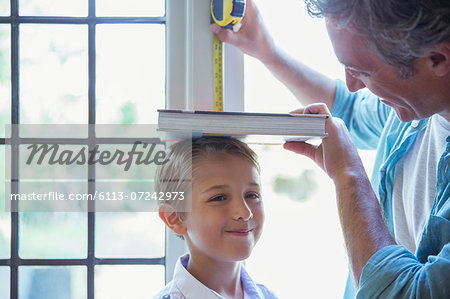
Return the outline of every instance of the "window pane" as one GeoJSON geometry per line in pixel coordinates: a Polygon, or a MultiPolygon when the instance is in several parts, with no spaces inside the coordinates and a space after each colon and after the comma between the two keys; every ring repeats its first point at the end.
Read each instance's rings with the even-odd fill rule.
{"type": "MultiPolygon", "coordinates": [[[[280,145],[265,148],[256,148],[261,166],[261,181],[263,188],[263,197],[266,214],[266,220],[261,238],[246,264],[252,278],[272,289],[279,298],[291,298],[293,293],[298,298],[333,298],[342,297],[348,270],[342,235],[335,203],[335,194],[332,182],[319,167],[307,158],[283,150],[280,145]],[[276,259],[266,259],[275,252],[280,253],[276,259]],[[291,227],[285,235],[279,233],[291,227]],[[281,188],[281,182],[288,183],[281,188]],[[281,250],[279,244],[286,244],[281,250]],[[328,281],[325,288],[323,281],[328,281]]],[[[324,26],[324,21],[308,16],[301,1],[287,0],[283,2],[283,18],[279,18],[279,3],[275,1],[259,1],[258,5],[266,23],[277,40],[277,44],[298,59],[329,76],[343,78],[342,68],[335,56],[324,26]],[[294,32],[285,28],[308,28],[308,30],[298,30],[294,32]]],[[[287,112],[300,107],[300,103],[292,93],[281,83],[256,59],[245,56],[245,111],[287,112]]]]}
{"type": "Polygon", "coordinates": [[[164,16],[164,0],[129,0],[125,1],[117,0],[96,0],[96,12],[98,16],[164,16]]]}
{"type": "Polygon", "coordinates": [[[42,1],[30,0],[19,0],[19,14],[22,15],[52,16],[87,16],[88,12],[88,0],[46,0],[42,1]]]}
{"type": "Polygon", "coordinates": [[[152,298],[156,293],[160,291],[164,285],[164,266],[111,266],[96,266],[95,271],[95,299],[115,299],[130,298],[137,299],[152,298]]]}
{"type": "Polygon", "coordinates": [[[0,137],[5,137],[5,124],[9,124],[11,121],[11,66],[10,59],[11,55],[10,48],[11,41],[10,40],[10,25],[0,24],[0,91],[0,137]]]}
{"type": "Polygon", "coordinates": [[[98,25],[97,30],[97,86],[97,123],[108,124],[133,124],[156,123],[157,114],[156,109],[164,107],[165,99],[164,89],[165,75],[165,47],[164,26],[156,25],[98,25]]]}
{"type": "Polygon", "coordinates": [[[72,124],[87,123],[88,119],[88,63],[87,26],[81,25],[27,25],[20,25],[20,88],[21,100],[20,115],[22,123],[47,124],[72,124]]]}
{"type": "Polygon", "coordinates": [[[0,0],[0,15],[5,16],[10,15],[10,0],[0,0]]]}
{"type": "MultiPolygon", "coordinates": [[[[327,34],[323,19],[311,18],[307,13],[304,7],[303,1],[293,0],[283,0],[283,17],[279,18],[279,5],[277,1],[259,1],[258,6],[270,31],[276,39],[278,45],[295,57],[313,68],[333,78],[345,79],[343,67],[335,57],[332,46],[327,34]],[[286,28],[308,28],[308,30],[297,30],[294,35],[292,30],[286,30],[286,28]]],[[[245,111],[277,112],[286,113],[302,106],[290,90],[278,80],[269,69],[253,57],[245,55],[244,59],[245,79],[245,111]]]]}
{"type": "Polygon", "coordinates": [[[279,298],[288,298],[294,293],[301,293],[306,298],[333,298],[341,296],[344,289],[347,272],[346,254],[343,245],[343,240],[336,208],[334,187],[327,175],[308,158],[288,152],[277,146],[251,146],[258,155],[261,168],[261,183],[264,188],[262,194],[266,216],[263,232],[261,238],[246,263],[247,269],[254,280],[263,284],[274,291],[279,298]],[[279,249],[279,244],[289,244],[283,247],[283,254],[278,255],[277,259],[266,259],[279,249]],[[286,228],[296,228],[291,233],[291,239],[287,240],[286,234],[280,234],[280,231],[286,231],[286,228]],[[320,287],[320,283],[325,276],[327,282],[327,288],[320,287]],[[299,290],[298,281],[307,282],[299,290]],[[284,273],[282,278],[276,273],[284,273]],[[319,255],[320,259],[310,258],[319,255]]]}
{"type": "Polygon", "coordinates": [[[10,298],[10,268],[8,267],[1,266],[0,269],[0,298],[10,298]]]}
{"type": "Polygon", "coordinates": [[[21,258],[87,258],[87,213],[41,212],[28,212],[26,213],[19,213],[19,254],[21,258]]]}
{"type": "Polygon", "coordinates": [[[159,218],[157,213],[152,212],[130,213],[113,213],[105,212],[96,214],[96,241],[95,245],[96,251],[95,253],[97,257],[106,258],[147,258],[160,257],[164,256],[164,248],[165,232],[163,223],[159,218]]]}
{"type": "MultiPolygon", "coordinates": [[[[141,164],[137,163],[126,165],[123,163],[119,164],[119,159],[109,163],[97,163],[95,166],[96,186],[95,184],[96,191],[99,195],[108,197],[115,200],[99,200],[95,202],[96,207],[96,211],[103,212],[154,212],[158,211],[158,202],[153,195],[154,189],[154,179],[158,165],[155,162],[147,163],[156,157],[157,153],[165,153],[166,147],[162,144],[153,143],[141,144],[133,143],[135,144],[114,144],[116,145],[103,144],[98,147],[99,152],[115,155],[119,153],[127,153],[136,152],[138,156],[146,157],[146,162],[141,164]]],[[[149,131],[156,130],[156,126],[149,126],[139,125],[142,129],[131,132],[129,136],[133,138],[133,133],[137,134],[145,128],[149,131]]],[[[119,132],[121,126],[114,125],[119,132]]],[[[125,130],[122,134],[126,134],[125,130]]],[[[104,131],[105,135],[108,132],[104,131]]]]}
{"type": "Polygon", "coordinates": [[[82,266],[21,266],[18,273],[19,277],[19,299],[26,299],[82,299],[87,298],[87,274],[86,267],[82,266]]]}
{"type": "Polygon", "coordinates": [[[82,153],[86,154],[88,150],[86,146],[58,144],[57,145],[37,144],[30,145],[20,145],[19,159],[20,163],[19,174],[20,172],[19,193],[13,195],[22,199],[19,204],[19,211],[24,212],[86,212],[88,204],[87,198],[83,199],[88,190],[87,175],[87,163],[82,163],[79,166],[80,158],[75,163],[73,160],[82,153]],[[44,153],[46,147],[49,151],[44,153]],[[60,161],[56,164],[54,160],[60,161]]]}
{"type": "Polygon", "coordinates": [[[5,212],[5,150],[4,146],[0,146],[0,259],[6,258],[10,258],[10,252],[11,222],[10,213],[5,212]]]}
{"type": "MultiPolygon", "coordinates": [[[[33,182],[44,181],[50,186],[59,187],[53,181],[60,181],[59,184],[67,189],[72,189],[79,186],[75,182],[87,181],[88,163],[83,163],[80,165],[76,163],[69,163],[67,157],[64,153],[71,153],[71,159],[74,160],[76,155],[83,151],[88,156],[88,146],[72,144],[57,144],[58,147],[55,147],[51,144],[44,144],[48,147],[32,144],[21,144],[19,147],[19,162],[20,166],[19,170],[21,182],[21,191],[39,192],[35,190],[24,189],[26,185],[32,185],[33,182]],[[63,160],[67,162],[65,164],[55,163],[54,160],[58,161],[63,160]],[[47,148],[49,152],[45,152],[47,148]]],[[[77,159],[79,162],[81,159],[77,159]]],[[[35,186],[38,188],[41,186],[35,186]]]]}

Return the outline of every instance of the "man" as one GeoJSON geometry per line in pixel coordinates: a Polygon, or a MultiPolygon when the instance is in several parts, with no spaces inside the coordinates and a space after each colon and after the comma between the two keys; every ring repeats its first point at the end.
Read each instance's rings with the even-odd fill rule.
{"type": "MultiPolygon", "coordinates": [[[[313,158],[335,182],[338,208],[354,282],[360,298],[450,298],[450,65],[450,6],[447,0],[424,0],[412,1],[390,0],[305,0],[310,14],[325,17],[326,25],[336,56],[345,65],[347,89],[341,81],[334,81],[296,61],[277,47],[268,32],[252,0],[247,0],[247,11],[240,31],[223,30],[214,25],[210,28],[224,41],[235,45],[248,54],[260,59],[275,75],[308,104],[320,101],[326,104],[315,104],[305,107],[303,113],[329,113],[327,106],[332,108],[333,115],[342,118],[350,132],[351,138],[340,120],[331,117],[327,122],[328,136],[319,147],[299,142],[285,144],[285,148],[313,158]],[[359,147],[377,149],[377,154],[371,187],[352,142],[359,147]],[[366,86],[372,93],[358,91],[366,86]]],[[[345,296],[354,295],[348,285],[345,296]]]]}

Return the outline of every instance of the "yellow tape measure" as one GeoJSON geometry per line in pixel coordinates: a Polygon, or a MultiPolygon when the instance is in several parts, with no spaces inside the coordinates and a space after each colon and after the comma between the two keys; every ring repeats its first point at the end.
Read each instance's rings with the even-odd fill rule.
{"type": "MultiPolygon", "coordinates": [[[[213,22],[224,28],[231,28],[239,23],[244,16],[245,10],[245,0],[211,0],[211,17],[213,22]]],[[[214,90],[213,94],[214,106],[214,111],[223,111],[223,44],[215,34],[213,37],[213,62],[214,90]]]]}
{"type": "Polygon", "coordinates": [[[214,111],[223,111],[223,44],[215,34],[213,37],[213,61],[214,91],[214,111]]]}

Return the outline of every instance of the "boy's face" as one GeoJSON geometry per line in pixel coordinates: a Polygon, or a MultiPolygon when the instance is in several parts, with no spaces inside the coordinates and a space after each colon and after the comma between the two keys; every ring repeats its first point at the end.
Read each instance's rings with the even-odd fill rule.
{"type": "Polygon", "coordinates": [[[221,261],[235,261],[247,259],[260,236],[264,220],[264,215],[258,171],[251,163],[241,157],[225,154],[221,154],[196,162],[193,175],[192,198],[192,212],[186,213],[183,221],[186,227],[186,232],[184,236],[188,244],[191,256],[198,259],[203,257],[221,261]]]}

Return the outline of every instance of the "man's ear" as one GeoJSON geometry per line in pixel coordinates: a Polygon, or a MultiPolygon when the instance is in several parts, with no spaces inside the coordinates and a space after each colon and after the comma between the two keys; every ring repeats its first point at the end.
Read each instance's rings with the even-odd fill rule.
{"type": "Polygon", "coordinates": [[[172,205],[166,204],[161,204],[159,208],[159,216],[162,220],[167,226],[169,228],[175,233],[179,235],[184,235],[186,231],[186,227],[184,223],[180,217],[176,212],[174,207],[172,205]]]}
{"type": "Polygon", "coordinates": [[[435,46],[434,46],[430,52],[428,57],[430,58],[431,62],[432,71],[436,74],[436,76],[442,77],[450,73],[450,43],[448,42],[446,43],[439,44],[435,46]]]}

